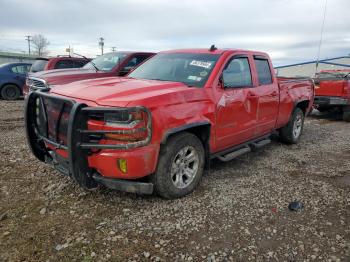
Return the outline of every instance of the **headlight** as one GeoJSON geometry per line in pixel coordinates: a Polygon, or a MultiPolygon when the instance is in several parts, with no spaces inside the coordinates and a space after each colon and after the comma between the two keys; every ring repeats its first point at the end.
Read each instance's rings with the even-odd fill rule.
{"type": "Polygon", "coordinates": [[[105,134],[105,138],[108,139],[123,141],[141,141],[147,139],[150,134],[149,125],[149,121],[151,121],[148,116],[147,112],[143,110],[134,109],[132,110],[124,110],[119,112],[107,113],[104,114],[104,121],[106,126],[110,128],[107,129],[113,131],[118,131],[118,133],[105,134]]]}

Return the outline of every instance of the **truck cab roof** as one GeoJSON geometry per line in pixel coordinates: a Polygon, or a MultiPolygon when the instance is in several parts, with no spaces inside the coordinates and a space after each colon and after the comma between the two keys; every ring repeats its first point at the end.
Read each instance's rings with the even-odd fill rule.
{"type": "Polygon", "coordinates": [[[233,53],[239,53],[252,54],[259,55],[268,56],[266,53],[258,51],[250,50],[238,49],[226,48],[222,48],[213,50],[206,48],[197,48],[193,49],[180,49],[170,50],[159,52],[160,53],[190,53],[197,54],[195,53],[202,54],[218,54],[220,55],[226,53],[228,54],[233,53]]]}

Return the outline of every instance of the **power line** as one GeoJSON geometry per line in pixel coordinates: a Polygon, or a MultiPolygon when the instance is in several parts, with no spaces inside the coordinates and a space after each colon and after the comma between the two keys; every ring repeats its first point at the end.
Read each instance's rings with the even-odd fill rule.
{"type": "Polygon", "coordinates": [[[323,35],[325,23],[326,18],[327,4],[328,0],[325,0],[324,10],[323,17],[322,26],[321,28],[320,39],[318,47],[317,57],[316,64],[315,74],[317,73],[319,62],[321,47],[323,39],[323,35]]]}
{"type": "Polygon", "coordinates": [[[32,36],[29,35],[25,36],[25,37],[28,42],[28,50],[29,56],[31,54],[31,50],[30,43],[32,40],[31,41],[31,37],[32,36]]]}

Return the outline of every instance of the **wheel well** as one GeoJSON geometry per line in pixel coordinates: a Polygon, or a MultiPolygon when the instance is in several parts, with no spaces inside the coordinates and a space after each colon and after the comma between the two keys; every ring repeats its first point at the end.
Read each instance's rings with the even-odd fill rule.
{"type": "Polygon", "coordinates": [[[311,101],[305,100],[303,101],[301,101],[296,104],[296,108],[300,108],[304,113],[305,114],[309,106],[309,102],[311,101]]]}
{"type": "MultiPolygon", "coordinates": [[[[190,127],[179,130],[175,132],[170,133],[162,142],[162,144],[166,144],[166,141],[171,137],[180,133],[186,132],[191,133],[198,137],[202,143],[205,150],[206,158],[206,160],[209,160],[210,152],[209,142],[210,134],[210,128],[211,128],[210,124],[201,124],[201,125],[190,127]]],[[[208,162],[210,161],[206,161],[206,164],[210,163],[208,162]]]]}

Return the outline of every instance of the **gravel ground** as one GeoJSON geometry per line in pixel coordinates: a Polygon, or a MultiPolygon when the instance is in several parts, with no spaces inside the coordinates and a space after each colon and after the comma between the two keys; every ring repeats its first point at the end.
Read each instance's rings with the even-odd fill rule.
{"type": "Polygon", "coordinates": [[[337,120],[332,116],[312,116],[307,119],[303,137],[299,145],[287,146],[275,141],[263,149],[245,155],[227,163],[213,161],[199,188],[192,194],[182,199],[168,201],[152,196],[143,197],[104,189],[93,192],[86,192],[77,186],[68,178],[36,160],[30,153],[25,142],[23,123],[23,101],[10,102],[0,101],[1,114],[0,119],[0,261],[229,261],[350,261],[350,124],[337,120]],[[288,211],[288,203],[296,199],[303,202],[305,207],[301,212],[288,211]]]}

